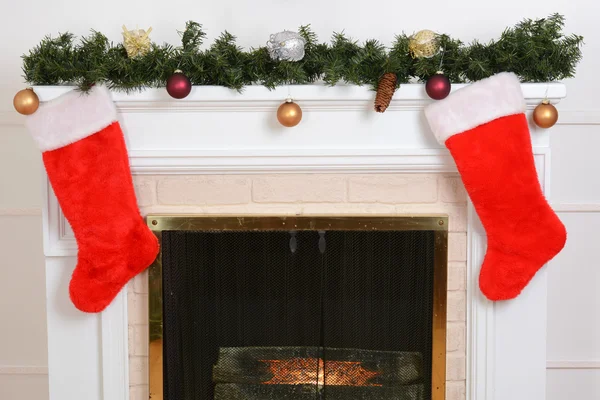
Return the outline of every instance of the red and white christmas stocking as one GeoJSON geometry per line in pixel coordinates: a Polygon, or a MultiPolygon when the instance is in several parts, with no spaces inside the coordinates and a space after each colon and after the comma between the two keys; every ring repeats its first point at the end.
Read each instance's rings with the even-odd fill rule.
{"type": "Polygon", "coordinates": [[[485,296],[492,300],[504,300],[516,297],[544,264],[554,257],[564,246],[566,239],[565,228],[544,197],[535,169],[530,135],[525,114],[525,104],[518,78],[513,73],[501,73],[472,84],[455,92],[445,99],[428,105],[424,111],[432,130],[439,142],[446,145],[455,161],[465,187],[487,233],[488,249],[479,276],[480,287],[485,296]]]}
{"type": "Polygon", "coordinates": [[[43,161],[51,184],[66,218],[73,229],[78,246],[78,260],[69,285],[70,299],[79,310],[87,312],[99,312],[109,305],[126,283],[134,276],[148,267],[158,254],[158,242],[141,217],[136,201],[124,138],[110,94],[104,87],[94,87],[88,95],[73,91],[49,102],[41,104],[37,112],[27,118],[26,125],[43,154],[43,161]]]}

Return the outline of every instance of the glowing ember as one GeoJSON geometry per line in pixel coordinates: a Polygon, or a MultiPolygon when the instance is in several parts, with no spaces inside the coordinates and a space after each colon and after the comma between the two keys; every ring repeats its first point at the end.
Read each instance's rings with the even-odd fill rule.
{"type": "Polygon", "coordinates": [[[351,361],[329,361],[324,362],[322,358],[289,358],[280,360],[259,360],[270,364],[269,368],[273,376],[269,381],[263,382],[263,384],[289,384],[293,385],[310,384],[344,386],[383,386],[380,384],[369,383],[371,379],[381,374],[381,372],[368,370],[362,367],[361,362],[351,361]]]}

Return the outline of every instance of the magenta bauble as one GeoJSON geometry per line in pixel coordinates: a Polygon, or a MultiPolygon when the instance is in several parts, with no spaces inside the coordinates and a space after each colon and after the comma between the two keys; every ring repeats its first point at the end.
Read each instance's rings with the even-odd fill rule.
{"type": "Polygon", "coordinates": [[[177,70],[172,76],[168,78],[166,86],[167,91],[171,97],[178,99],[184,98],[191,92],[192,86],[191,82],[187,76],[181,71],[177,70]]]}
{"type": "Polygon", "coordinates": [[[429,97],[436,100],[440,100],[446,98],[449,94],[451,90],[451,85],[450,81],[444,74],[440,73],[436,73],[427,80],[425,87],[427,93],[429,97]]]}

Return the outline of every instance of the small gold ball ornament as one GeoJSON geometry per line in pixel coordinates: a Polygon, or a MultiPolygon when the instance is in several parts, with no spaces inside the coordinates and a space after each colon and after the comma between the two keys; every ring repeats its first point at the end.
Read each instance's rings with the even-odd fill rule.
{"type": "Polygon", "coordinates": [[[38,109],[40,101],[37,95],[32,88],[27,88],[20,91],[14,96],[13,103],[14,107],[16,111],[23,115],[31,115],[38,109]]]}
{"type": "Polygon", "coordinates": [[[277,111],[277,119],[283,126],[288,127],[293,127],[297,125],[301,121],[302,117],[302,110],[299,105],[294,102],[290,99],[287,99],[286,102],[282,103],[279,107],[277,111]]]}
{"type": "Polygon", "coordinates": [[[554,126],[558,119],[558,112],[554,105],[550,104],[548,100],[545,100],[535,108],[533,114],[533,119],[535,123],[538,127],[546,129],[554,126]]]}
{"type": "Polygon", "coordinates": [[[430,58],[436,55],[439,51],[440,46],[439,41],[439,35],[431,30],[421,30],[416,33],[410,37],[409,46],[409,50],[413,58],[430,58]]]}

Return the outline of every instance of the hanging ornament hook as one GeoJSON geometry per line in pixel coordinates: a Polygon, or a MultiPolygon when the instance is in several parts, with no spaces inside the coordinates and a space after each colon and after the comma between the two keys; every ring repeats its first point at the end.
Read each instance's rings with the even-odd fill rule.
{"type": "Polygon", "coordinates": [[[549,86],[549,84],[546,84],[546,88],[543,100],[542,99],[542,104],[549,104],[550,102],[548,98],[549,86]]]}

